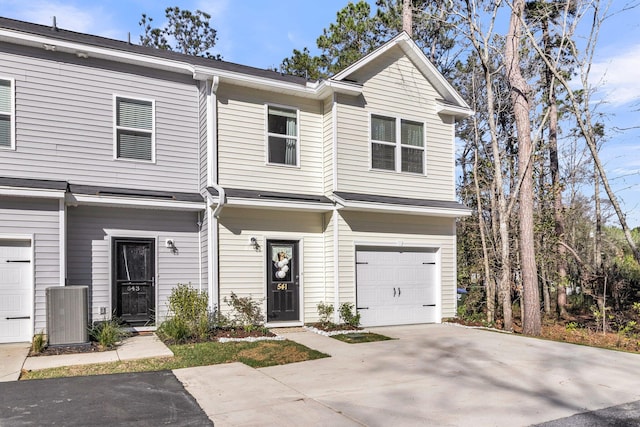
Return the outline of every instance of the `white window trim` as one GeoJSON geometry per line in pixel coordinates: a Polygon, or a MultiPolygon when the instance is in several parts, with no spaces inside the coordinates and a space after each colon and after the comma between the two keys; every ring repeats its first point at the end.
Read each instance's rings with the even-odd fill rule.
{"type": "Polygon", "coordinates": [[[427,158],[426,153],[427,141],[426,130],[427,128],[425,120],[408,117],[402,117],[394,115],[382,113],[371,112],[369,115],[368,131],[369,135],[369,170],[372,171],[385,173],[398,173],[421,176],[426,176],[427,172],[427,158]],[[372,139],[372,117],[374,116],[385,118],[394,119],[396,123],[395,136],[395,142],[381,141],[372,139]],[[395,170],[373,168],[373,151],[372,147],[374,143],[382,145],[394,146],[394,156],[395,170]],[[402,143],[401,138],[401,126],[403,121],[418,123],[422,124],[423,128],[423,147],[418,147],[402,143]],[[423,173],[402,171],[402,148],[410,148],[423,151],[423,173]]]}
{"type": "Polygon", "coordinates": [[[10,95],[10,111],[0,111],[0,114],[10,116],[10,146],[0,146],[0,150],[16,150],[16,125],[15,102],[16,97],[15,94],[16,89],[15,86],[15,78],[6,78],[0,76],[0,80],[5,81],[10,83],[11,90],[10,95]]]}
{"type": "Polygon", "coordinates": [[[285,167],[290,168],[300,168],[300,154],[301,150],[300,137],[301,132],[300,121],[300,110],[297,108],[292,106],[280,104],[269,103],[264,105],[264,121],[265,125],[264,129],[265,135],[265,164],[269,166],[285,167]],[[295,138],[285,135],[286,139],[296,139],[296,165],[290,165],[279,163],[275,163],[269,162],[269,136],[280,137],[284,136],[281,134],[270,133],[268,128],[269,124],[268,122],[269,118],[269,107],[273,107],[291,110],[296,112],[296,126],[297,134],[295,138]]]}
{"type": "Polygon", "coordinates": [[[113,94],[112,112],[113,120],[113,159],[117,161],[144,163],[156,163],[156,107],[155,100],[153,99],[117,94],[113,94]],[[118,145],[117,134],[117,130],[127,130],[139,132],[149,132],[148,130],[144,129],[126,127],[117,125],[117,99],[128,99],[136,101],[147,102],[151,103],[152,113],[151,145],[151,160],[134,159],[118,157],[117,152],[118,145]]]}

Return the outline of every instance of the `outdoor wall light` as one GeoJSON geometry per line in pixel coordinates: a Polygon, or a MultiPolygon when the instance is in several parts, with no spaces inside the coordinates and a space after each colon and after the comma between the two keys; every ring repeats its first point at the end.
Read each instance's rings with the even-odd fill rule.
{"type": "Polygon", "coordinates": [[[178,248],[176,247],[174,239],[166,239],[165,244],[166,248],[170,249],[170,250],[173,254],[177,254],[178,252],[178,248]]]}
{"type": "Polygon", "coordinates": [[[251,237],[250,239],[250,243],[256,251],[260,251],[260,245],[256,237],[251,237]]]}

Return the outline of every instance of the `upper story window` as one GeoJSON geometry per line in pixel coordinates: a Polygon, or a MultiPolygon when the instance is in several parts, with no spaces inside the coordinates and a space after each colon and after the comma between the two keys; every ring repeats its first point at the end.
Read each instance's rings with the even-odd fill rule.
{"type": "Polygon", "coordinates": [[[134,99],[121,97],[115,97],[115,132],[116,136],[115,147],[115,155],[117,159],[141,160],[155,162],[155,144],[154,101],[134,99]]]}
{"type": "Polygon", "coordinates": [[[424,174],[425,152],[424,123],[386,116],[371,115],[371,168],[375,169],[424,174]]]}
{"type": "Polygon", "coordinates": [[[15,118],[14,105],[14,85],[13,80],[0,79],[0,148],[6,148],[11,149],[15,148],[14,129],[15,118]]]}
{"type": "Polygon", "coordinates": [[[299,137],[298,132],[298,115],[297,110],[282,107],[272,106],[267,106],[267,149],[268,163],[294,166],[298,166],[298,157],[299,153],[298,146],[299,137]]]}

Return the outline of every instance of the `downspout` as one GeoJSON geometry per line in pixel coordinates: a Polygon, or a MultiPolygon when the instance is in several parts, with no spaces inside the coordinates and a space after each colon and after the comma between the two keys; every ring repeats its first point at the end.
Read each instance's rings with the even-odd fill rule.
{"type": "Polygon", "coordinates": [[[58,215],[59,213],[59,223],[58,227],[59,233],[59,286],[66,286],[67,282],[67,274],[66,270],[67,260],[67,213],[65,199],[64,197],[59,200],[58,215]]]}
{"type": "MultiPolygon", "coordinates": [[[[196,224],[198,228],[198,275],[199,276],[198,287],[199,292],[202,292],[203,277],[202,266],[203,261],[202,258],[202,216],[201,211],[198,211],[198,218],[196,224]]],[[[205,203],[205,209],[208,209],[208,207],[205,203]]]]}
{"type": "Polygon", "coordinates": [[[207,134],[207,187],[213,187],[218,193],[218,199],[216,207],[212,210],[214,202],[207,191],[207,222],[209,230],[208,247],[208,293],[210,296],[209,307],[212,311],[218,309],[219,305],[219,239],[218,220],[224,206],[226,199],[224,190],[218,183],[217,131],[217,91],[219,84],[219,76],[213,76],[212,79],[207,79],[207,101],[206,106],[207,114],[206,118],[207,134]]]}
{"type": "MultiPolygon", "coordinates": [[[[332,218],[333,224],[333,245],[334,269],[333,273],[334,289],[334,323],[339,323],[340,285],[339,281],[340,277],[339,272],[339,257],[340,253],[339,242],[339,213],[337,207],[334,206],[332,218]]],[[[338,104],[337,99],[337,93],[334,92],[332,96],[332,152],[332,172],[333,192],[338,191],[338,170],[337,165],[338,161],[337,144],[338,146],[337,135],[337,118],[338,120],[337,108],[338,104]]]]}

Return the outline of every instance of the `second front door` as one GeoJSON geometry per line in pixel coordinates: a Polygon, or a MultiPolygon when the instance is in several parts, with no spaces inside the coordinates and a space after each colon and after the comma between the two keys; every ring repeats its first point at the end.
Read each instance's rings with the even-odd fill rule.
{"type": "Polygon", "coordinates": [[[295,321],[299,320],[299,279],[300,275],[299,270],[298,241],[280,240],[268,240],[267,245],[267,319],[269,322],[284,321],[295,321]]]}

